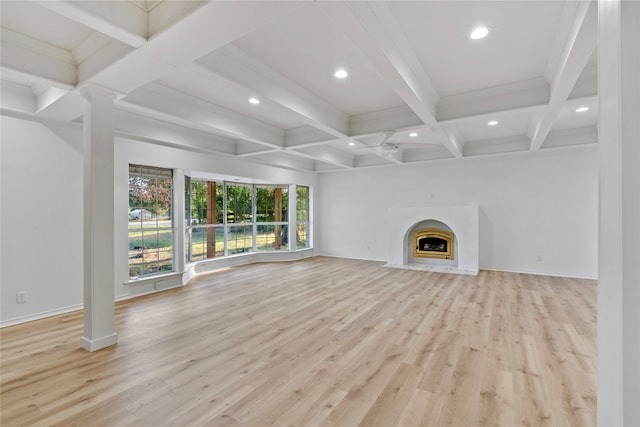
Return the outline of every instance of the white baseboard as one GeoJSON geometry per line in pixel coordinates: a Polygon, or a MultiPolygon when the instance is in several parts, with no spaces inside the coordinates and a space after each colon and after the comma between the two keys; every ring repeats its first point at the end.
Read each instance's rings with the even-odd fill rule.
{"type": "Polygon", "coordinates": [[[559,277],[581,279],[598,280],[598,276],[587,275],[574,273],[568,273],[546,272],[540,272],[521,270],[504,269],[496,268],[492,268],[480,267],[480,270],[494,271],[501,272],[515,273],[535,275],[542,276],[559,277]]]}
{"type": "Polygon", "coordinates": [[[407,264],[397,265],[386,263],[384,267],[409,270],[431,272],[445,273],[452,274],[468,275],[477,276],[479,271],[474,271],[461,269],[454,267],[433,265],[421,264],[407,264]]]}
{"type": "Polygon", "coordinates": [[[92,340],[84,337],[81,338],[80,343],[81,347],[89,352],[93,352],[117,344],[117,335],[114,331],[114,333],[107,336],[92,340]]]}
{"type": "MultiPolygon", "coordinates": [[[[581,279],[598,280],[598,276],[588,275],[576,273],[541,272],[537,271],[519,270],[500,268],[489,268],[480,266],[479,270],[497,271],[515,273],[537,275],[544,276],[561,277],[581,279]]],[[[350,256],[329,251],[316,250],[315,255],[329,257],[347,259],[354,259],[366,261],[381,262],[387,263],[387,261],[383,260],[360,257],[350,256]]],[[[476,274],[478,273],[464,271],[462,274],[476,274]]],[[[394,265],[389,267],[395,267],[394,265]]]]}
{"type": "Polygon", "coordinates": [[[58,309],[55,309],[42,312],[25,316],[22,316],[10,319],[0,322],[0,328],[2,328],[19,324],[31,321],[45,318],[66,313],[83,309],[83,304],[78,304],[76,305],[70,306],[58,309]]]}

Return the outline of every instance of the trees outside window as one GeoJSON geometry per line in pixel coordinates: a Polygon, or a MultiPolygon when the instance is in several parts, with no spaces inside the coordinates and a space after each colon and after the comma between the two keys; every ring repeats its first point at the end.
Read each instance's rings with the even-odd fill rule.
{"type": "Polygon", "coordinates": [[[130,277],[137,277],[173,271],[173,238],[172,215],[172,170],[135,165],[129,165],[129,208],[128,219],[129,265],[130,277]]]}
{"type": "Polygon", "coordinates": [[[280,185],[256,185],[256,251],[273,251],[288,250],[287,230],[288,222],[288,186],[280,185]]]}
{"type": "Polygon", "coordinates": [[[309,234],[310,226],[309,203],[309,187],[305,186],[297,186],[296,191],[296,211],[297,233],[297,248],[300,249],[309,247],[309,234]]]}
{"type": "MultiPolygon", "coordinates": [[[[185,240],[187,262],[198,261],[223,256],[256,251],[289,251],[288,231],[289,185],[261,184],[254,185],[234,182],[216,182],[187,177],[185,179],[185,220],[187,225],[185,240]]],[[[306,247],[306,229],[303,225],[304,239],[301,248],[306,247]]]]}
{"type": "Polygon", "coordinates": [[[192,179],[186,176],[185,183],[185,213],[188,226],[186,230],[186,256],[188,261],[195,261],[223,256],[225,252],[225,246],[223,222],[224,206],[223,207],[224,195],[223,183],[211,181],[192,179]]]}

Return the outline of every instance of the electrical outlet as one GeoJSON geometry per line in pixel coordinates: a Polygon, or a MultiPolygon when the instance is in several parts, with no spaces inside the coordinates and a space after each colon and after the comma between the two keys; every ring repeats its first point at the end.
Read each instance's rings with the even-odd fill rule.
{"type": "Polygon", "coordinates": [[[27,302],[27,293],[25,292],[20,292],[16,293],[16,303],[21,304],[23,304],[27,302]]]}
{"type": "Polygon", "coordinates": [[[538,255],[537,258],[537,262],[542,262],[542,255],[538,255]]]}

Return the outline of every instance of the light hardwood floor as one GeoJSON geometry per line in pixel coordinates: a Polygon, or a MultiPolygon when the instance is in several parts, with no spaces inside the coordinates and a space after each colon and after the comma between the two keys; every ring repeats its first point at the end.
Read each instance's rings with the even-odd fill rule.
{"type": "Polygon", "coordinates": [[[595,281],[483,271],[476,277],[390,269],[373,262],[318,257],[293,263],[259,264],[229,269],[197,278],[187,287],[117,303],[116,314],[118,345],[90,354],[79,348],[83,314],[77,312],[6,328],[1,331],[1,426],[113,426],[313,426],[317,425],[350,426],[592,426],[596,419],[596,286],[595,281]]]}

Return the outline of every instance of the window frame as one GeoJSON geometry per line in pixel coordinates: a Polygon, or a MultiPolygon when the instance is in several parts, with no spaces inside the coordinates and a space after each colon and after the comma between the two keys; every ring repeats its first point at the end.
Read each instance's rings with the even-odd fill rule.
{"type": "Polygon", "coordinates": [[[129,164],[128,173],[128,191],[129,199],[128,204],[127,239],[129,244],[127,265],[130,279],[146,278],[176,272],[175,233],[174,223],[175,219],[175,199],[174,194],[175,178],[173,169],[134,164],[129,164]],[[132,204],[132,190],[136,186],[132,184],[132,179],[151,179],[155,182],[150,192],[156,196],[151,196],[150,200],[155,197],[155,209],[150,209],[146,203],[132,204]],[[160,208],[158,195],[162,193],[169,198],[166,208],[168,212],[168,219],[161,221],[159,216],[160,208]],[[155,262],[152,258],[147,264],[145,254],[150,254],[149,248],[145,248],[145,236],[152,236],[151,242],[155,241],[155,262]],[[155,221],[155,227],[145,227],[145,211],[151,212],[155,221]],[[140,209],[139,219],[140,227],[132,227],[132,222],[131,213],[140,209]],[[161,268],[165,265],[160,255],[169,253],[169,260],[170,269],[161,268]],[[142,246],[132,248],[132,232],[135,237],[140,232],[140,239],[133,242],[142,242],[142,246]],[[159,183],[160,179],[169,181],[169,187],[161,187],[159,183]],[[155,269],[147,269],[144,265],[155,263],[155,269]],[[139,264],[131,261],[138,258],[143,258],[139,264]],[[166,246],[160,246],[160,242],[167,242],[171,242],[166,246]],[[141,250],[140,254],[131,253],[134,250],[141,250]]]}
{"type": "MultiPolygon", "coordinates": [[[[216,184],[221,184],[223,192],[222,203],[222,223],[210,224],[192,224],[192,218],[193,208],[187,200],[187,196],[185,192],[185,262],[190,263],[212,260],[244,253],[271,253],[294,252],[298,250],[311,248],[309,237],[309,225],[307,225],[307,238],[305,247],[297,248],[297,239],[292,243],[289,235],[286,242],[280,241],[280,249],[275,249],[277,245],[274,240],[274,249],[266,249],[268,244],[264,245],[265,249],[260,249],[258,242],[260,227],[273,227],[273,233],[266,232],[270,235],[277,235],[277,227],[282,227],[281,234],[285,230],[290,233],[295,220],[296,211],[292,209],[293,205],[292,195],[296,188],[294,184],[276,184],[266,183],[254,184],[238,181],[215,180],[216,184]],[[193,238],[194,230],[210,228],[223,229],[223,237],[224,253],[213,257],[205,257],[193,260],[193,238]],[[259,221],[258,214],[258,191],[262,188],[281,188],[286,197],[286,202],[282,203],[281,209],[284,217],[282,221],[259,221]],[[229,221],[229,188],[234,187],[251,187],[251,222],[244,221],[236,222],[236,212],[233,213],[233,222],[229,221]],[[238,235],[233,231],[245,226],[243,235],[245,242],[242,246],[243,250],[232,249],[232,240],[237,242],[243,239],[232,238],[238,235]],[[250,244],[246,242],[246,226],[251,228],[250,244]]],[[[207,178],[195,178],[185,175],[185,190],[191,192],[191,185],[192,181],[208,182],[207,178]]],[[[307,201],[307,220],[305,224],[309,224],[309,204],[307,201]]],[[[241,214],[244,220],[248,214],[244,210],[241,214]]],[[[307,188],[307,197],[311,188],[310,186],[302,186],[307,188]]]]}

